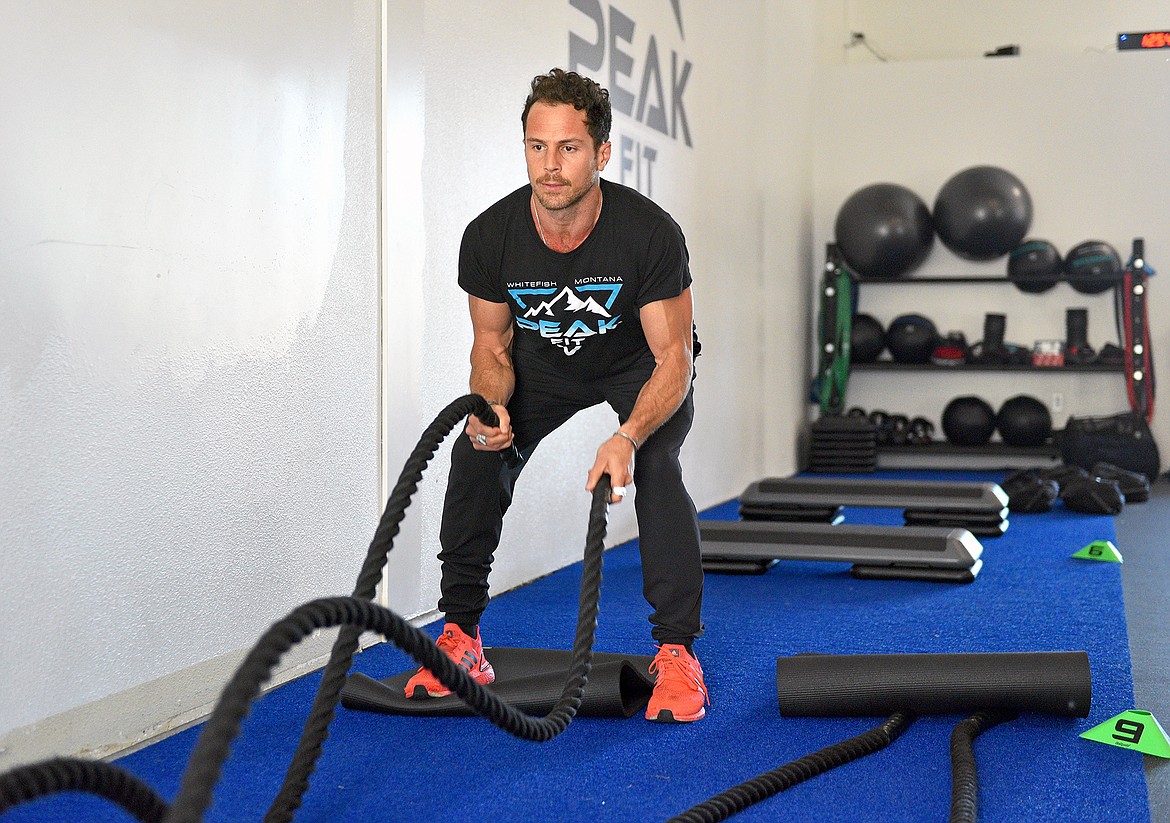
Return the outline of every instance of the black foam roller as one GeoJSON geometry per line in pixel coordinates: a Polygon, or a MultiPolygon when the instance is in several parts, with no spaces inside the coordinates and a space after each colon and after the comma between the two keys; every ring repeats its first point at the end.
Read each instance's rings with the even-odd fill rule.
{"type": "Polygon", "coordinates": [[[903,710],[919,714],[952,714],[986,710],[1016,710],[1085,718],[1089,713],[1092,689],[1088,655],[1082,651],[966,654],[936,654],[836,655],[802,654],[778,659],[776,671],[781,716],[880,716],[903,710]]]}
{"type": "MultiPolygon", "coordinates": [[[[515,708],[535,716],[543,716],[553,709],[563,694],[566,677],[572,662],[572,651],[563,650],[486,647],[485,655],[495,668],[496,682],[487,687],[500,698],[515,708]]],[[[595,652],[578,715],[600,717],[630,717],[645,707],[655,685],[648,672],[649,656],[595,652]]],[[[406,698],[403,688],[416,669],[382,680],[376,680],[360,673],[350,674],[341,693],[341,704],[348,709],[395,714],[441,716],[471,716],[477,714],[455,694],[439,698],[406,698]]]]}

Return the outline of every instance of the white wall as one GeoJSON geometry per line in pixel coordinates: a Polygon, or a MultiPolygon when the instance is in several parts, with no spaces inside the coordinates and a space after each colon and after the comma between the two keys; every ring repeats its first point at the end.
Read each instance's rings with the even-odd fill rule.
{"type": "MultiPolygon", "coordinates": [[[[24,3],[0,32],[0,158],[0,430],[0,540],[10,564],[0,582],[0,692],[20,697],[0,707],[0,767],[56,753],[103,754],[197,718],[264,626],[310,596],[349,592],[386,494],[426,422],[467,389],[469,324],[454,265],[463,226],[483,208],[525,181],[519,116],[531,76],[567,62],[569,33],[595,38],[589,17],[566,1],[478,2],[302,2],[292,16],[275,0],[189,6],[120,0],[112,3],[24,3]],[[385,149],[378,157],[378,40],[384,37],[385,149]],[[384,234],[385,282],[378,284],[379,216],[384,234]],[[378,174],[386,176],[382,215],[378,213],[378,174]]],[[[700,507],[727,500],[761,474],[792,471],[804,381],[809,326],[810,120],[813,12],[756,0],[726,7],[683,1],[680,22],[660,0],[617,0],[611,7],[636,23],[623,48],[635,63],[616,83],[638,93],[652,34],[667,97],[672,51],[693,66],[683,97],[692,145],[619,114],[613,133],[657,150],[651,195],[675,215],[688,237],[703,350],[696,387],[697,421],[684,454],[688,483],[700,507]]],[[[596,446],[613,429],[612,412],[598,408],[544,443],[522,480],[491,584],[500,592],[580,558],[589,506],[583,483],[596,446]]],[[[437,530],[448,462],[444,447],[426,476],[390,557],[389,601],[403,614],[425,615],[438,597],[437,530]]],[[[610,543],[634,536],[633,506],[628,503],[610,516],[610,543]]],[[[598,79],[610,86],[608,57],[598,79]]]]}
{"type": "MultiPolygon", "coordinates": [[[[816,222],[813,244],[822,256],[840,206],[853,191],[872,182],[896,182],[911,188],[932,207],[937,192],[951,175],[973,164],[999,165],[1018,176],[1032,195],[1034,215],[1030,236],[1051,239],[1063,253],[1087,238],[1109,241],[1126,260],[1134,237],[1145,237],[1147,260],[1155,269],[1170,267],[1170,242],[1164,205],[1170,170],[1162,136],[1170,125],[1170,116],[1160,103],[1170,90],[1170,53],[1072,52],[1061,56],[910,61],[827,67],[819,76],[815,158],[816,222]]],[[[1065,308],[1089,308],[1089,341],[1095,348],[1117,340],[1111,294],[1083,295],[1064,283],[1041,295],[1026,295],[1008,284],[949,286],[869,286],[862,289],[861,309],[887,322],[905,311],[921,311],[943,330],[963,330],[971,342],[980,338],[985,312],[1007,313],[1007,339],[1029,345],[1036,339],[1065,339],[1065,308]]],[[[938,422],[946,402],[960,394],[979,394],[995,406],[1014,393],[1029,393],[1052,405],[1054,393],[1063,395],[1063,408],[1052,415],[1059,428],[1069,416],[1114,413],[1128,407],[1121,375],[936,375],[857,372],[850,383],[847,404],[924,416],[938,422]]],[[[1004,275],[1006,259],[977,264],[961,260],[938,242],[917,275],[1004,275]]],[[[1165,359],[1170,332],[1158,319],[1166,317],[1170,298],[1157,277],[1151,282],[1150,307],[1157,377],[1166,382],[1165,359]]],[[[1104,28],[1126,30],[1152,24],[1141,2],[1111,10],[1104,28]]],[[[1032,32],[1044,22],[1042,15],[1023,10],[1011,15],[1001,31],[1032,32]]],[[[1152,428],[1163,450],[1170,448],[1170,416],[1158,409],[1152,428]]],[[[870,19],[887,19],[905,3],[850,4],[867,10],[870,19]]],[[[900,43],[907,49],[930,29],[909,26],[900,43]]],[[[1073,31],[1089,30],[1092,15],[1081,13],[1073,31]]],[[[940,18],[926,15],[921,24],[928,27],[940,18]]]]}
{"type": "MultiPolygon", "coordinates": [[[[6,3],[0,42],[0,437],[0,539],[5,561],[0,591],[0,734],[164,677],[152,695],[138,693],[131,730],[112,721],[74,746],[101,753],[214,699],[216,661],[250,646],[268,624],[311,596],[349,592],[378,514],[376,4],[373,0],[299,3],[294,14],[279,0],[203,3],[62,1],[6,3]]],[[[0,737],[0,766],[37,750],[33,735],[0,737]]]]}
{"type": "MultiPolygon", "coordinates": [[[[804,409],[791,387],[804,381],[803,359],[786,357],[786,351],[807,349],[807,308],[804,302],[809,264],[805,235],[810,214],[808,110],[812,68],[812,13],[786,11],[762,2],[715,8],[700,3],[682,3],[682,30],[667,4],[653,0],[620,0],[602,5],[607,39],[618,13],[633,21],[633,33],[617,44],[634,62],[630,72],[616,74],[616,85],[638,95],[653,35],[666,97],[670,97],[671,52],[694,66],[682,96],[692,145],[687,147],[679,126],[674,139],[618,111],[613,127],[614,156],[604,176],[621,181],[621,138],[656,151],[654,166],[640,183],[683,227],[691,253],[697,320],[704,351],[697,364],[696,425],[683,454],[688,485],[700,507],[725,501],[766,471],[784,473],[795,468],[794,442],[804,409]],[[770,48],[773,41],[788,43],[787,52],[770,48]]],[[[497,199],[526,181],[519,117],[532,76],[568,62],[569,33],[594,42],[599,34],[592,17],[568,2],[527,1],[502,7],[492,2],[426,3],[420,33],[425,64],[421,210],[425,234],[421,297],[424,364],[421,376],[410,375],[411,364],[390,362],[390,385],[417,385],[428,418],[467,388],[470,331],[465,297],[456,284],[457,250],[466,223],[497,199]]],[[[581,558],[588,510],[584,481],[596,447],[613,430],[614,413],[603,407],[589,411],[542,443],[521,479],[492,573],[492,591],[498,593],[581,558]]],[[[408,516],[417,532],[399,542],[391,565],[412,585],[391,584],[392,604],[412,615],[432,608],[438,596],[437,536],[448,463],[446,447],[437,457],[408,516]]],[[[636,534],[630,502],[610,510],[610,544],[636,534]]],[[[611,52],[599,70],[578,68],[613,86],[611,52]]],[[[409,7],[395,10],[407,32],[418,23],[409,7]]],[[[670,104],[657,96],[652,76],[648,106],[670,104]]],[[[625,183],[638,184],[637,166],[625,170],[625,183]]]]}

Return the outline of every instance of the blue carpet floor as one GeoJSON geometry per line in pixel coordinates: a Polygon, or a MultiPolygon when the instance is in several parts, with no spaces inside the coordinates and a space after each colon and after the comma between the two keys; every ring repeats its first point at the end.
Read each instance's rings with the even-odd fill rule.
{"type": "MultiPolygon", "coordinates": [[[[706,719],[693,725],[661,726],[641,719],[578,719],[561,737],[542,745],[515,740],[481,718],[419,719],[340,710],[297,821],[662,821],[735,784],[875,726],[883,718],[793,719],[778,716],[775,658],[800,652],[845,653],[973,652],[1086,650],[1093,676],[1092,713],[1084,720],[1026,714],[977,738],[981,821],[1149,821],[1142,755],[1078,738],[1079,733],[1134,706],[1119,566],[1069,558],[1093,539],[1115,539],[1112,518],[1069,513],[1059,505],[1046,515],[1013,515],[1006,536],[984,539],[984,568],[972,585],[854,580],[845,564],[784,561],[760,577],[708,575],[704,607],[707,633],[697,645],[713,700],[706,719]]],[[[738,821],[942,821],[948,817],[950,796],[949,734],[961,716],[920,718],[890,747],[783,792],[733,818],[738,821]]],[[[256,703],[216,791],[210,821],[260,820],[280,784],[320,677],[313,674],[275,690],[256,703]]],[[[580,573],[578,564],[495,599],[482,626],[487,645],[560,648],[571,646],[580,573]]],[[[652,655],[635,541],[606,552],[597,650],[652,655]]],[[[173,797],[198,733],[196,727],[118,761],[169,798],[173,797]]],[[[126,814],[92,797],[65,795],[40,800],[9,815],[13,822],[58,820],[128,821],[126,814]]],[[[413,667],[403,654],[384,644],[358,655],[354,668],[379,679],[413,667]]],[[[846,522],[900,524],[899,510],[846,509],[846,522]]],[[[938,479],[1000,479],[997,474],[900,472],[878,475],[938,479]]],[[[736,519],[735,501],[703,514],[707,518],[736,519]]]]}

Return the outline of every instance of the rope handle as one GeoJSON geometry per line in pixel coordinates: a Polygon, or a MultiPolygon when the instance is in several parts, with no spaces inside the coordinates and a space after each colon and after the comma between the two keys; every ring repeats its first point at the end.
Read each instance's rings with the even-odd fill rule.
{"type": "MultiPolygon", "coordinates": [[[[492,407],[492,403],[478,394],[468,395],[476,400],[476,408],[470,413],[490,427],[499,427],[500,420],[498,415],[492,407]]],[[[524,459],[523,455],[513,441],[509,447],[500,452],[502,459],[511,469],[520,465],[524,459]]]]}

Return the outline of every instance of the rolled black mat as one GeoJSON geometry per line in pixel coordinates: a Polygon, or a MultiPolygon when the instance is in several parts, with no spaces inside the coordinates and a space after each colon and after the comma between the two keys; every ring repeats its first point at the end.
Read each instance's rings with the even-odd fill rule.
{"type": "Polygon", "coordinates": [[[836,655],[804,654],[779,658],[776,665],[780,715],[785,716],[880,716],[908,710],[917,714],[949,714],[988,710],[1016,710],[1086,718],[1090,708],[1092,690],[1088,654],[1082,651],[967,654],[890,654],[836,655]]]}
{"type": "MultiPolygon", "coordinates": [[[[496,681],[488,687],[503,701],[528,714],[543,716],[561,699],[573,653],[568,650],[531,649],[497,647],[485,649],[485,656],[495,669],[496,681]]],[[[593,652],[591,669],[577,716],[630,717],[646,706],[654,687],[647,669],[653,657],[593,652]]],[[[438,698],[407,698],[404,691],[406,683],[416,670],[412,670],[380,681],[359,673],[351,674],[341,692],[341,704],[348,709],[374,712],[423,716],[468,716],[476,714],[454,695],[438,698]]]]}

